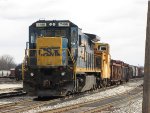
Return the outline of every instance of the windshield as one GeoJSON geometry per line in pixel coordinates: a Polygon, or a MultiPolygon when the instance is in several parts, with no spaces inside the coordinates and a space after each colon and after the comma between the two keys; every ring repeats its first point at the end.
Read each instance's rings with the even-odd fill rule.
{"type": "Polygon", "coordinates": [[[66,38],[67,36],[67,30],[65,29],[49,29],[47,30],[44,29],[40,30],[36,30],[36,32],[31,32],[30,39],[31,43],[35,43],[36,39],[36,38],[41,36],[42,37],[61,37],[66,38]]]}
{"type": "Polygon", "coordinates": [[[41,30],[40,35],[40,36],[49,37],[57,37],[61,36],[62,37],[66,37],[66,30],[41,30]]]}

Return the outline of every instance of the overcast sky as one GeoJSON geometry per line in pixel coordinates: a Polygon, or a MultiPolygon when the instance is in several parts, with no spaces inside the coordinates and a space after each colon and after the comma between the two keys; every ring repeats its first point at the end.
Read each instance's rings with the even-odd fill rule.
{"type": "Polygon", "coordinates": [[[71,21],[77,25],[81,28],[83,32],[96,34],[101,37],[101,42],[106,42],[110,44],[110,52],[113,59],[121,60],[127,63],[134,65],[144,65],[145,47],[146,31],[147,9],[147,4],[148,0],[0,0],[0,56],[5,54],[9,54],[15,58],[16,63],[21,63],[23,59],[24,55],[25,44],[28,40],[28,27],[34,22],[40,19],[57,20],[63,19],[71,21]]]}

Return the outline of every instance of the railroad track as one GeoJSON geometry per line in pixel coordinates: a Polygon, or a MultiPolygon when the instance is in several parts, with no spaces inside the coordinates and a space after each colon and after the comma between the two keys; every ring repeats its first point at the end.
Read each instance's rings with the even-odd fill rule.
{"type": "Polygon", "coordinates": [[[100,106],[97,107],[89,110],[87,111],[79,112],[82,113],[94,113],[101,112],[101,111],[114,106],[124,102],[130,101],[130,100],[138,97],[142,95],[143,92],[142,91],[134,95],[132,95],[123,99],[118,100],[110,102],[110,103],[100,106]]]}
{"type": "MultiPolygon", "coordinates": [[[[70,98],[65,98],[67,97],[61,98],[53,99],[45,101],[35,101],[32,99],[30,99],[19,102],[12,103],[8,104],[0,105],[0,113],[18,113],[34,109],[35,108],[40,107],[53,105],[57,105],[59,103],[57,102],[62,103],[65,101],[75,100],[77,99],[85,96],[84,94],[87,94],[87,93],[82,93],[82,94],[76,95],[71,96],[70,98]]],[[[89,101],[85,103],[81,103],[76,105],[73,105],[62,108],[54,109],[49,111],[45,111],[44,113],[46,112],[51,113],[62,112],[66,112],[70,110],[77,109],[81,108],[82,106],[91,104],[96,102],[94,99],[93,101],[89,101]]],[[[113,86],[100,89],[90,92],[88,92],[88,93],[88,95],[96,93],[102,91],[110,89],[117,87],[117,85],[113,86]]],[[[106,100],[108,98],[113,98],[113,96],[105,98],[101,99],[98,99],[97,102],[106,100]]]]}
{"type": "Polygon", "coordinates": [[[6,104],[0,105],[0,113],[18,113],[30,110],[31,109],[32,109],[48,104],[53,103],[59,101],[60,101],[60,99],[56,99],[44,101],[36,101],[32,99],[28,99],[26,100],[25,100],[18,102],[6,104]]]}
{"type": "Polygon", "coordinates": [[[46,111],[43,113],[67,113],[74,112],[89,113],[98,112],[104,109],[111,107],[116,104],[118,104],[122,102],[127,101],[140,95],[141,95],[142,91],[142,87],[140,86],[132,90],[125,93],[120,94],[111,96],[105,98],[94,100],[93,100],[86,102],[73,105],[71,105],[59,108],[46,111]]]}
{"type": "MultiPolygon", "coordinates": [[[[35,108],[44,106],[49,105],[57,104],[58,102],[60,103],[65,101],[79,98],[85,96],[83,95],[88,93],[86,91],[85,93],[81,93],[81,94],[74,95],[67,97],[54,99],[45,101],[36,101],[32,99],[28,99],[23,101],[12,103],[0,105],[0,113],[18,113],[30,110],[35,108]]],[[[96,90],[94,92],[90,92],[89,90],[88,94],[96,93],[95,92],[96,91],[102,91],[116,87],[118,86],[112,86],[110,87],[104,88],[96,90]]]]}
{"type": "Polygon", "coordinates": [[[18,96],[26,95],[27,93],[22,90],[18,91],[14,91],[12,92],[2,93],[0,95],[0,99],[5,98],[15,97],[18,96]]]}
{"type": "Polygon", "coordinates": [[[0,78],[11,78],[8,76],[0,76],[0,78]]]}
{"type": "Polygon", "coordinates": [[[130,81],[137,81],[145,79],[142,77],[138,77],[140,78],[133,78],[128,81],[132,82],[130,81]]]}
{"type": "Polygon", "coordinates": [[[22,80],[18,81],[17,82],[15,78],[5,77],[0,77],[0,84],[5,83],[5,84],[8,83],[12,84],[15,83],[15,84],[18,83],[22,83],[22,80]]]}

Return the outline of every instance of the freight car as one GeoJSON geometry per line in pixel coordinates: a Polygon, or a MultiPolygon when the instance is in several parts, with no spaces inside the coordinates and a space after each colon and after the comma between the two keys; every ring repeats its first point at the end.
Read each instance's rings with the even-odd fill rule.
{"type": "Polygon", "coordinates": [[[22,64],[17,65],[15,68],[10,69],[10,71],[9,78],[14,79],[18,80],[16,81],[22,80],[22,64]]]}
{"type": "Polygon", "coordinates": [[[23,85],[23,89],[30,95],[35,95],[40,97],[47,96],[63,96],[78,92],[83,92],[89,90],[108,86],[112,84],[116,84],[128,81],[130,77],[129,75],[133,76],[133,71],[131,67],[127,64],[121,61],[111,60],[109,52],[109,44],[100,42],[100,38],[95,34],[83,33],[79,27],[73,23],[67,20],[55,20],[49,21],[43,20],[39,20],[31,25],[29,28],[29,42],[26,43],[25,57],[24,62],[22,66],[23,85]]]}
{"type": "Polygon", "coordinates": [[[144,67],[140,66],[136,66],[130,65],[129,68],[129,74],[130,78],[137,78],[145,76],[144,75],[144,67]]]}
{"type": "Polygon", "coordinates": [[[15,78],[17,81],[22,80],[22,64],[20,64],[16,66],[15,69],[15,78]]]}
{"type": "Polygon", "coordinates": [[[10,71],[9,77],[10,79],[14,79],[15,77],[15,68],[11,68],[10,71]]]}
{"type": "Polygon", "coordinates": [[[0,77],[3,78],[8,78],[10,74],[10,71],[8,70],[0,70],[0,77]]]}
{"type": "Polygon", "coordinates": [[[138,77],[143,77],[144,75],[144,67],[143,66],[139,66],[138,69],[138,77]]]}
{"type": "Polygon", "coordinates": [[[111,67],[111,80],[110,78],[112,86],[114,84],[120,84],[124,82],[128,82],[129,80],[129,65],[121,61],[117,60],[111,60],[110,69],[111,67]]]}

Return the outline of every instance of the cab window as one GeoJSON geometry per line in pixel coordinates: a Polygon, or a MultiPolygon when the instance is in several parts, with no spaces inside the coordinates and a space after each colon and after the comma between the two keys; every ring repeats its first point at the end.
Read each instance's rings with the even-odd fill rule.
{"type": "Polygon", "coordinates": [[[107,49],[106,46],[101,46],[100,49],[101,51],[105,51],[107,49]]]}

